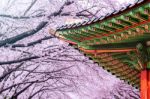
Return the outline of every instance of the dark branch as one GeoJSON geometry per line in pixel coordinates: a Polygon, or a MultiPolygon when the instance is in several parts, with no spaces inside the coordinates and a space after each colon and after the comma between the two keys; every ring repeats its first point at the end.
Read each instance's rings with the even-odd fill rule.
{"type": "MultiPolygon", "coordinates": [[[[27,61],[32,61],[30,60],[36,59],[47,56],[49,55],[45,55],[43,56],[33,56],[21,59],[9,61],[6,61],[0,62],[0,66],[1,65],[14,64],[27,61]]],[[[49,60],[42,60],[45,62],[56,61],[60,61],[73,62],[77,61],[81,62],[85,62],[84,61],[73,58],[71,59],[60,59],[48,57],[47,59],[49,60]]]]}
{"type": "MultiPolygon", "coordinates": [[[[47,40],[53,38],[52,36],[48,36],[43,38],[42,38],[38,40],[25,44],[15,44],[11,45],[12,48],[21,47],[26,47],[33,46],[40,43],[45,40],[47,40]]],[[[6,45],[5,47],[10,47],[6,45]]]]}
{"type": "Polygon", "coordinates": [[[17,93],[10,98],[12,99],[17,99],[18,96],[30,87],[33,83],[31,83],[23,89],[21,90],[17,93]]]}
{"type": "Polygon", "coordinates": [[[15,71],[23,65],[23,63],[22,63],[18,65],[17,66],[17,67],[13,69],[9,69],[9,71],[4,73],[1,77],[0,75],[0,82],[9,75],[13,72],[15,71]]]}
{"type": "Polygon", "coordinates": [[[45,16],[47,15],[43,14],[42,15],[40,14],[41,15],[29,16],[22,16],[18,17],[18,16],[7,15],[3,14],[3,16],[1,13],[0,17],[8,18],[17,19],[25,19],[36,18],[45,16]]]}
{"type": "Polygon", "coordinates": [[[23,33],[13,37],[5,39],[6,40],[1,40],[0,43],[0,47],[4,46],[8,44],[12,44],[20,40],[30,36],[36,33],[46,26],[48,22],[41,22],[36,28],[23,33]]]}
{"type": "Polygon", "coordinates": [[[58,76],[59,77],[56,76],[51,76],[43,80],[37,80],[26,82],[17,83],[10,86],[4,89],[0,89],[0,94],[4,92],[5,91],[17,86],[22,85],[34,83],[40,83],[48,81],[50,79],[58,79],[63,78],[58,76]]]}
{"type": "Polygon", "coordinates": [[[17,63],[18,63],[26,61],[31,61],[29,60],[40,58],[39,56],[31,56],[33,57],[29,57],[21,59],[11,61],[1,62],[0,61],[0,65],[12,64],[17,63]]]}
{"type": "Polygon", "coordinates": [[[24,13],[24,17],[28,12],[33,6],[37,1],[38,0],[34,0],[26,10],[24,13]]]}
{"type": "Polygon", "coordinates": [[[65,6],[68,6],[74,3],[73,1],[68,1],[66,2],[61,6],[59,10],[49,15],[48,17],[50,20],[53,15],[55,17],[61,15],[65,6]]]}

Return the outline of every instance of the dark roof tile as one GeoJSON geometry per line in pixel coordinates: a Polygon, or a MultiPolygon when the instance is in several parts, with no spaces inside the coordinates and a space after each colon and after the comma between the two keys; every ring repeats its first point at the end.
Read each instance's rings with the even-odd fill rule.
{"type": "Polygon", "coordinates": [[[137,3],[138,4],[144,1],[145,0],[138,0],[137,3]]]}
{"type": "Polygon", "coordinates": [[[121,12],[136,5],[144,1],[145,0],[137,0],[136,2],[132,4],[127,4],[129,5],[119,8],[121,9],[115,10],[111,13],[108,13],[104,16],[100,16],[99,18],[94,18],[81,22],[68,25],[64,25],[62,26],[57,28],[57,30],[68,29],[69,28],[73,28],[86,25],[89,24],[99,21],[103,20],[105,18],[110,16],[121,12]]]}

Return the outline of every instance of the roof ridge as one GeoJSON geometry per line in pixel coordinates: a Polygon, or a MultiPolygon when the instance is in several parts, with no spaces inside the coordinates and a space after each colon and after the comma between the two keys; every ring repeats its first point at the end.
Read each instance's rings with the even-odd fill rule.
{"type": "Polygon", "coordinates": [[[117,13],[122,13],[123,11],[133,7],[139,4],[140,4],[145,1],[149,1],[147,0],[138,0],[132,4],[131,3],[126,6],[120,7],[120,9],[116,10],[113,11],[109,13],[109,11],[104,17],[103,15],[98,18],[94,17],[88,20],[83,20],[85,21],[71,24],[66,24],[56,28],[58,30],[56,31],[61,30],[67,29],[74,28],[81,26],[83,26],[93,23],[95,23],[109,17],[109,16],[119,14],[117,13]]]}

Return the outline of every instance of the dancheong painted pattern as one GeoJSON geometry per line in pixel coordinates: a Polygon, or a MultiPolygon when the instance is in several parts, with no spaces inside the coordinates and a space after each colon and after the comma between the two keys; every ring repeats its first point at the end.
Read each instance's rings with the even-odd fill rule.
{"type": "Polygon", "coordinates": [[[150,99],[150,0],[140,0],[132,4],[131,4],[126,7],[122,7],[120,10],[109,13],[105,16],[101,16],[100,18],[94,18],[88,21],[80,22],[75,24],[65,25],[57,28],[55,35],[56,36],[61,39],[69,43],[83,52],[94,61],[100,64],[103,68],[117,77],[124,81],[141,90],[141,99],[150,99]]]}

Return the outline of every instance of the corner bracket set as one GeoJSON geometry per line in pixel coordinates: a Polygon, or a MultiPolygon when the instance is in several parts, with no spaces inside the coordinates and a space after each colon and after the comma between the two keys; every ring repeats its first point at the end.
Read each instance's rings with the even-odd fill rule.
{"type": "Polygon", "coordinates": [[[142,43],[137,44],[136,48],[137,46],[137,51],[141,62],[143,66],[143,69],[140,74],[140,93],[141,99],[150,99],[150,41],[148,41],[144,44],[140,44],[142,43]]]}

